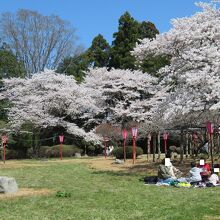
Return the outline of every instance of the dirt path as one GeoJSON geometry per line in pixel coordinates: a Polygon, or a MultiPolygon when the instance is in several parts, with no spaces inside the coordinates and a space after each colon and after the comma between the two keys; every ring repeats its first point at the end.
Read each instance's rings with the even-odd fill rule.
{"type": "MultiPolygon", "coordinates": [[[[91,157],[73,158],[65,158],[62,160],[56,159],[44,160],[46,159],[38,160],[9,160],[4,164],[5,163],[0,163],[0,169],[26,168],[27,167],[36,167],[49,166],[53,164],[66,163],[70,164],[75,163],[87,164],[91,169],[101,170],[106,171],[116,171],[133,173],[150,174],[154,175],[157,173],[157,169],[160,162],[160,160],[155,161],[157,162],[152,162],[152,158],[148,163],[146,155],[142,155],[140,158],[136,159],[136,160],[134,165],[132,159],[127,159],[125,163],[120,164],[116,164],[115,162],[115,158],[113,157],[106,157],[108,158],[100,157],[95,157],[89,158],[91,157]]],[[[189,169],[189,165],[191,160],[188,159],[184,161],[184,164],[180,165],[178,161],[175,161],[172,163],[184,173],[187,173],[189,169]]]]}
{"type": "Polygon", "coordinates": [[[9,199],[14,199],[18,197],[34,196],[43,195],[48,195],[54,193],[54,191],[49,189],[41,189],[25,188],[19,188],[18,192],[14,193],[2,194],[0,194],[0,200],[9,199]]]}

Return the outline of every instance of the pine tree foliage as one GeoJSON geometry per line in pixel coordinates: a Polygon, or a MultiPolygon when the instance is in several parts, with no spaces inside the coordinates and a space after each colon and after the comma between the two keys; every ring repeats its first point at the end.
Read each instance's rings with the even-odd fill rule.
{"type": "Polygon", "coordinates": [[[59,65],[56,71],[58,73],[63,73],[70,76],[73,76],[78,83],[82,82],[85,76],[85,72],[88,71],[90,63],[90,59],[87,52],[83,52],[82,54],[76,55],[72,57],[65,58],[59,65]]]}
{"type": "Polygon", "coordinates": [[[137,21],[127,12],[125,12],[125,14],[120,17],[119,22],[118,32],[113,33],[114,40],[112,43],[111,56],[110,63],[110,67],[124,69],[135,69],[135,59],[130,53],[130,52],[133,48],[139,37],[139,25],[137,21]]]}
{"type": "Polygon", "coordinates": [[[109,66],[115,68],[125,69],[129,69],[133,70],[138,68],[136,65],[135,60],[136,62],[135,58],[131,55],[130,51],[132,51],[135,46],[135,44],[140,41],[138,40],[141,39],[146,38],[151,39],[153,38],[159,33],[155,26],[152,22],[146,22],[144,21],[140,23],[133,18],[128,12],[124,12],[126,13],[120,17],[119,22],[118,32],[115,32],[113,35],[114,39],[112,43],[111,53],[110,58],[110,62],[109,66]]]}
{"type": "Polygon", "coordinates": [[[108,66],[109,60],[110,46],[108,43],[100,33],[98,36],[97,36],[93,39],[91,47],[88,50],[88,54],[90,61],[90,66],[97,67],[104,67],[108,66]]]}
{"type": "Polygon", "coordinates": [[[3,79],[1,78],[19,77],[24,77],[25,75],[25,71],[24,66],[21,61],[20,63],[12,52],[7,44],[3,43],[1,47],[0,48],[0,78],[3,79]]]}

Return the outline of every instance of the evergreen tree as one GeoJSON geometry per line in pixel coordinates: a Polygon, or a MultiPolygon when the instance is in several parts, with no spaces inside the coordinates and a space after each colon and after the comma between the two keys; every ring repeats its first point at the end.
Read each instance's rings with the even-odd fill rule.
{"type": "Polygon", "coordinates": [[[3,43],[1,47],[0,48],[0,79],[4,78],[17,77],[24,77],[25,73],[24,65],[20,62],[18,61],[16,57],[11,51],[8,45],[4,43],[3,43]]]}
{"type": "MultiPolygon", "coordinates": [[[[136,61],[134,57],[130,53],[134,48],[139,39],[149,38],[150,39],[155,38],[156,34],[159,34],[159,31],[158,31],[153,23],[144,21],[140,23],[135,20],[128,12],[124,12],[126,13],[120,17],[119,21],[119,25],[118,32],[114,33],[113,37],[115,38],[112,44],[111,56],[110,61],[110,67],[125,69],[138,69],[138,67],[135,63],[136,61]]],[[[141,67],[142,71],[146,69],[141,67]]],[[[151,68],[154,69],[158,69],[155,67],[151,68]]],[[[157,62],[159,61],[155,60],[157,64],[157,62]]],[[[152,58],[151,61],[149,62],[152,62],[152,58]]]]}
{"type": "Polygon", "coordinates": [[[124,12],[126,13],[120,17],[119,22],[118,32],[117,32],[113,34],[114,40],[112,43],[111,55],[110,62],[110,67],[125,69],[135,69],[135,59],[130,53],[130,52],[134,47],[139,37],[139,24],[128,12],[124,12]]]}
{"type": "Polygon", "coordinates": [[[150,55],[146,56],[146,58],[140,63],[139,61],[139,69],[152,75],[158,77],[160,76],[158,72],[159,69],[165,66],[170,64],[170,61],[171,57],[163,54],[164,55],[160,55],[154,56],[150,55]]]}
{"type": "Polygon", "coordinates": [[[91,47],[88,50],[88,54],[90,62],[90,65],[94,67],[105,67],[107,66],[109,62],[109,58],[110,46],[108,43],[100,33],[98,36],[97,36],[93,39],[91,47]]]}
{"type": "Polygon", "coordinates": [[[90,62],[88,61],[90,60],[87,52],[82,53],[73,57],[65,58],[62,63],[60,63],[56,71],[56,72],[61,73],[65,73],[66,75],[70,75],[74,76],[76,81],[81,82],[82,82],[85,75],[85,71],[87,71],[89,67],[90,62]]]}
{"type": "Polygon", "coordinates": [[[157,70],[163,66],[169,64],[169,59],[165,56],[147,57],[143,63],[137,63],[135,57],[131,53],[139,39],[145,39],[143,38],[153,39],[159,32],[153,23],[144,21],[140,22],[136,21],[127,11],[119,18],[119,23],[118,32],[113,34],[114,40],[112,43],[112,47],[110,47],[108,43],[101,34],[97,35],[93,40],[90,48],[82,54],[71,58],[66,58],[59,66],[57,72],[64,73],[70,75],[74,75],[77,81],[81,82],[84,77],[86,71],[90,67],[108,67],[118,69],[132,69],[130,70],[138,69],[147,72],[156,76],[157,70]]]}
{"type": "Polygon", "coordinates": [[[148,22],[144,21],[140,23],[139,26],[139,39],[149,38],[151,39],[155,38],[156,34],[159,34],[159,32],[155,26],[152,22],[148,22]]]}
{"type": "MultiPolygon", "coordinates": [[[[149,55],[143,60],[141,64],[137,62],[136,63],[137,68],[138,68],[144,72],[146,72],[154,76],[159,77],[158,72],[159,69],[164,66],[169,65],[170,61],[170,56],[165,55],[161,55],[155,56],[149,55]]],[[[146,38],[151,39],[155,38],[156,34],[159,34],[159,32],[156,28],[154,24],[152,22],[148,22],[144,21],[139,24],[139,39],[143,39],[146,38]]]]}
{"type": "MultiPolygon", "coordinates": [[[[4,86],[3,85],[2,80],[4,78],[19,77],[23,77],[25,76],[25,72],[24,65],[20,62],[17,59],[10,49],[10,48],[6,43],[2,43],[2,44],[0,47],[0,87],[4,86]]],[[[0,128],[5,127],[5,123],[7,122],[7,110],[9,106],[9,104],[8,100],[0,100],[0,128]]]]}

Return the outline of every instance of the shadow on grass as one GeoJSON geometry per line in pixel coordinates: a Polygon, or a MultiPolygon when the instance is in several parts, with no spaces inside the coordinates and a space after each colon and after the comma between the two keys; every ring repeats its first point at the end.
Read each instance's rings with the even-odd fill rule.
{"type": "Polygon", "coordinates": [[[145,175],[138,173],[131,173],[119,171],[96,171],[91,174],[97,175],[101,175],[106,174],[111,176],[124,177],[133,177],[135,178],[136,176],[136,181],[137,181],[150,184],[156,184],[157,180],[157,176],[153,175],[147,175],[147,177],[145,173],[145,175]]]}
{"type": "Polygon", "coordinates": [[[112,176],[129,176],[133,177],[131,176],[136,177],[134,176],[138,177],[141,175],[138,173],[130,173],[127,171],[103,171],[99,170],[101,171],[95,171],[91,173],[97,175],[98,175],[102,174],[100,175],[106,174],[112,176]]]}

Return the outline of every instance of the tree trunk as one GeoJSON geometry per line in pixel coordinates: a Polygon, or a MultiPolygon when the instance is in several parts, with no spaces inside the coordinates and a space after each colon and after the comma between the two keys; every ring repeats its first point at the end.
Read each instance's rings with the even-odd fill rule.
{"type": "Polygon", "coordinates": [[[35,140],[36,138],[35,133],[35,129],[33,129],[32,132],[33,132],[32,135],[32,144],[33,154],[35,158],[36,156],[36,151],[35,140]]]}
{"type": "Polygon", "coordinates": [[[188,157],[189,145],[189,134],[187,130],[186,137],[186,153],[185,151],[186,155],[186,159],[188,157]]]}
{"type": "Polygon", "coordinates": [[[192,135],[190,132],[189,137],[189,144],[190,156],[193,157],[193,146],[192,139],[192,135]]]}
{"type": "Polygon", "coordinates": [[[217,153],[220,153],[220,141],[219,132],[217,135],[217,153]]]}
{"type": "Polygon", "coordinates": [[[161,152],[160,149],[160,131],[158,132],[157,141],[157,145],[158,155],[158,159],[160,159],[161,152]]]}
{"type": "Polygon", "coordinates": [[[147,159],[149,162],[150,154],[150,148],[151,140],[151,136],[150,138],[148,134],[147,145],[147,159]]]}
{"type": "Polygon", "coordinates": [[[181,134],[180,139],[180,163],[183,163],[183,156],[184,152],[183,147],[183,141],[184,137],[183,139],[184,133],[183,132],[183,128],[181,128],[181,132],[180,136],[181,134]]]}
{"type": "Polygon", "coordinates": [[[157,136],[156,138],[156,133],[154,133],[153,136],[153,162],[155,162],[155,158],[156,148],[156,142],[157,136]]]}

